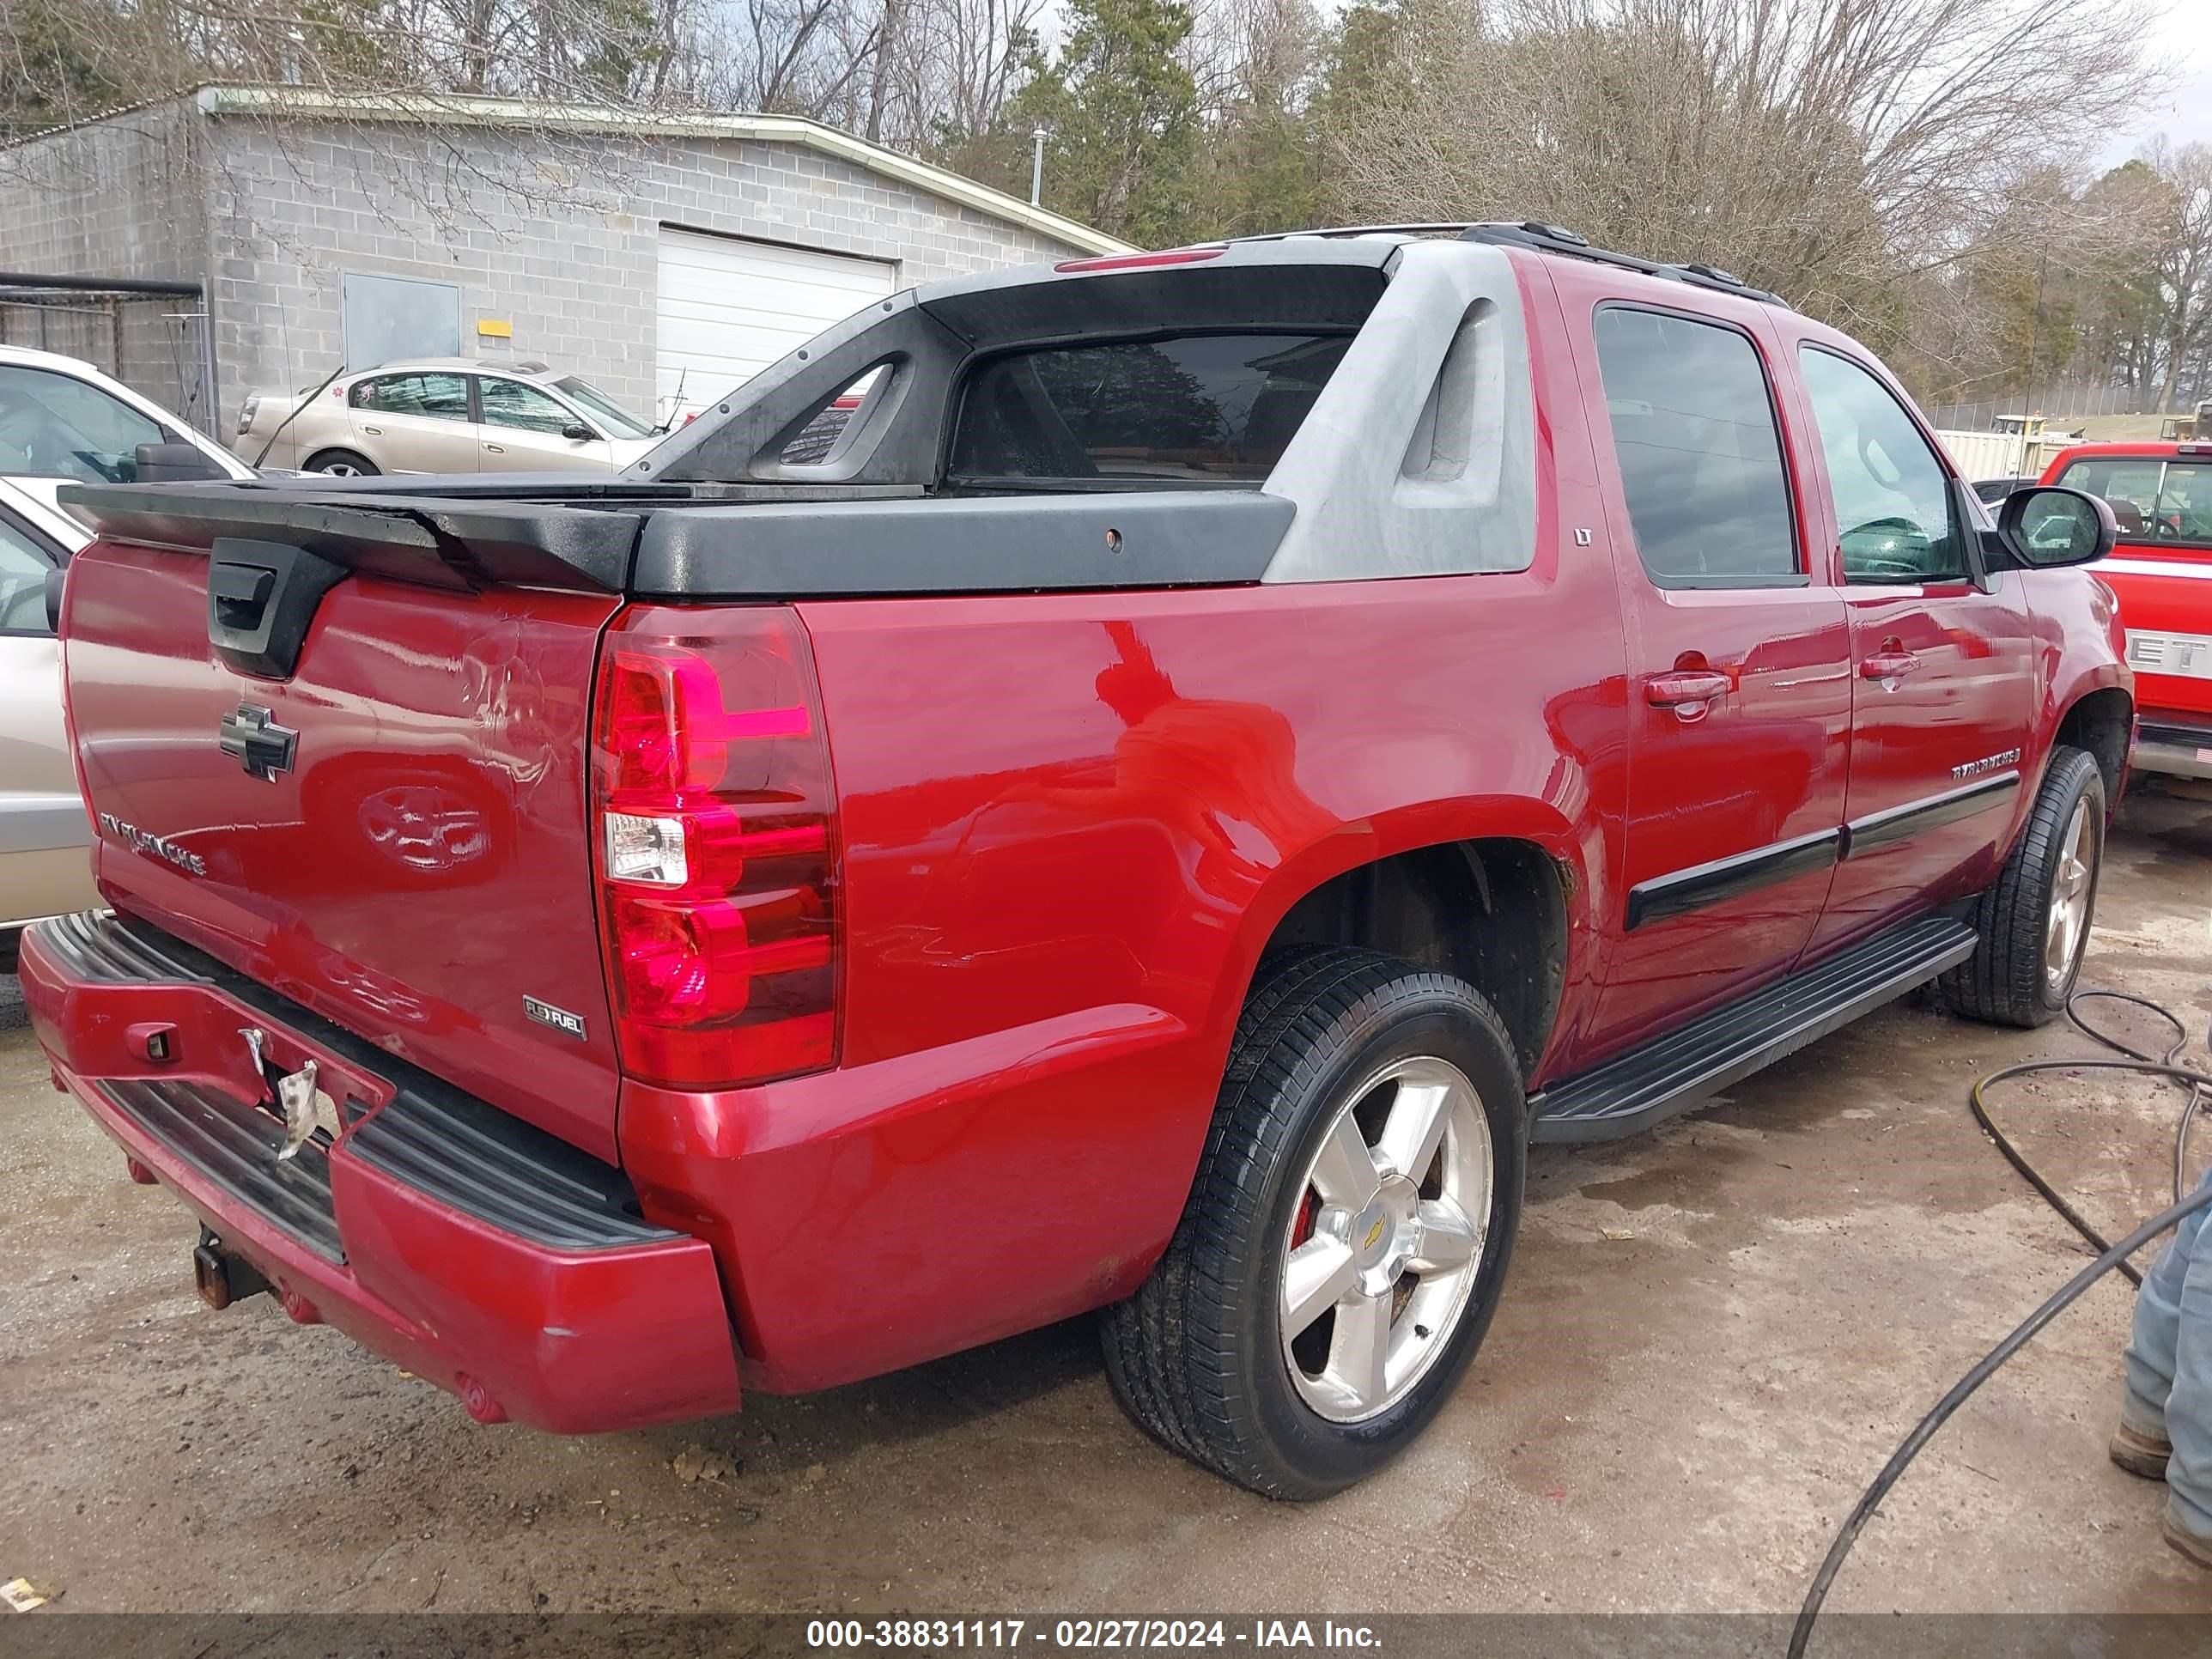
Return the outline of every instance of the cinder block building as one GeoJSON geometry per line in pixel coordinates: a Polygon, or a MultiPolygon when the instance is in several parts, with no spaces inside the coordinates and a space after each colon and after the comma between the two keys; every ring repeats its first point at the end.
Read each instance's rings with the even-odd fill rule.
{"type": "Polygon", "coordinates": [[[0,146],[0,340],[86,355],[156,398],[228,434],[247,392],[307,388],[343,364],[353,371],[404,357],[457,356],[544,362],[585,376],[637,413],[678,419],[853,310],[902,287],[972,270],[1123,250],[1115,239],[942,169],[797,117],[738,114],[667,117],[483,97],[387,98],[276,88],[214,86],[0,146]],[[9,302],[9,278],[43,277],[198,283],[204,298],[45,308],[9,302]]]}

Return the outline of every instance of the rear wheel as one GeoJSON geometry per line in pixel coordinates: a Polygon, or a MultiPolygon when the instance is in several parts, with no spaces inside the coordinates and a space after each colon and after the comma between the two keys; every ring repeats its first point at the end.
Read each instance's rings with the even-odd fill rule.
{"type": "Polygon", "coordinates": [[[1317,1498],[1370,1474],[1413,1441],[1440,1409],[1478,1347],[1498,1301],[1521,1207],[1527,1113],[1512,1045],[1494,1011],[1465,982],[1370,951],[1328,947],[1269,963],[1245,1008],[1191,1198],[1168,1253],[1135,1297],[1102,1316],[1109,1371],[1124,1406],[1162,1443],[1237,1483],[1274,1498],[1317,1498]]]}
{"type": "Polygon", "coordinates": [[[340,477],[359,476],[368,477],[380,476],[380,468],[365,457],[349,450],[334,449],[318,453],[305,464],[304,471],[340,477]]]}
{"type": "Polygon", "coordinates": [[[2078,749],[2060,746],[2054,751],[2026,825],[1997,881],[1978,896],[1971,919],[1980,938],[1976,954],[1940,981],[1944,999],[1955,1012],[1990,1023],[2027,1028],[2042,1025],[2061,1012],[2075,984],[2093,920],[2106,824],[2106,798],[2102,777],[2092,756],[2078,749]]]}

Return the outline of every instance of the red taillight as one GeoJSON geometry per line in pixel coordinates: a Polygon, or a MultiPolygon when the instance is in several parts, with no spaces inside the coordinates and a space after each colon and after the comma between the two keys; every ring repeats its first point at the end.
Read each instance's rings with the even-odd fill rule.
{"type": "Polygon", "coordinates": [[[678,1087],[735,1087],[834,1065],[837,932],[833,787],[810,647],[795,612],[782,607],[736,607],[708,611],[639,606],[609,632],[599,669],[594,720],[595,859],[622,1058],[629,1074],[678,1087]]]}

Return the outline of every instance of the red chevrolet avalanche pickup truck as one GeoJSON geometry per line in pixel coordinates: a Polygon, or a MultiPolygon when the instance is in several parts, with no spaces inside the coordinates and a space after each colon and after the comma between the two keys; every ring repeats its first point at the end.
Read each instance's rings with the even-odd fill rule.
{"type": "Polygon", "coordinates": [[[2199,781],[2212,780],[2212,442],[2084,443],[2054,456],[2042,480],[2106,498],[2118,519],[2118,550],[2100,570],[2119,599],[2128,661],[2138,678],[2139,731],[2131,758],[2135,769],[2199,781]]]}
{"type": "Polygon", "coordinates": [[[1113,1386],[1160,1443],[1263,1493],[1313,1498],[1372,1472],[1433,1419],[1469,1363],[1503,1292],[1529,1147],[1638,1131],[1920,984],[1976,1018],[2033,1026],[2058,1010],[2076,975],[2135,714],[2110,592],[2079,565],[2110,549],[2111,509],[2073,490],[2023,490],[1992,525],[1888,373],[1860,345],[1718,271],[1609,255],[1545,226],[1478,225],[1289,236],[959,279],[886,299],[792,354],[615,480],[252,481],[77,490],[100,529],[62,596],[68,704],[106,911],[40,925],[21,947],[24,993],[58,1084],[204,1224],[196,1267],[210,1302],[263,1289],[459,1394],[476,1418],[598,1431],[732,1411],[742,1389],[817,1390],[1097,1310],[1113,1386]],[[848,394],[861,401],[827,441],[816,416],[848,394]]]}

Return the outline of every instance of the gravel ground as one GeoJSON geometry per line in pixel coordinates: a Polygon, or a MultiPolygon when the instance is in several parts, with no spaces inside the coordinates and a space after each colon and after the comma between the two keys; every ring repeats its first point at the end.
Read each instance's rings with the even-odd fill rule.
{"type": "MultiPolygon", "coordinates": [[[[1328,1503],[1297,1509],[1255,1499],[1160,1453],[1117,1413],[1084,1321],[811,1400],[752,1399],[739,1417],[582,1442],[471,1424],[454,1401],[322,1329],[293,1328],[267,1297],[216,1316],[191,1293],[191,1220],[161,1194],[129,1185],[115,1149],[48,1082],[10,980],[0,987],[0,1261],[1,1581],[21,1575],[58,1597],[57,1611],[717,1610],[1146,1613],[1793,1610],[1836,1525],[1904,1431],[1962,1370],[2083,1261],[2084,1250],[2002,1163],[1966,1114],[1966,1085],[1984,1068],[2087,1047],[2063,1026],[2027,1036],[1962,1025],[1917,1004],[1893,1008],[1741,1085],[1718,1107],[1627,1144],[1536,1152],[1525,1229],[1503,1308],[1468,1381],[1422,1444],[1387,1475],[1328,1503]]],[[[2100,1286],[1993,1382],[1923,1455],[1860,1544],[1831,1606],[1862,1610],[2212,1613],[2212,1582],[2158,1542],[2160,1492],[2105,1461],[2130,1301],[2118,1279],[2100,1286]]],[[[2113,838],[2086,981],[2135,990],[2185,1011],[2195,1036],[2212,1015],[2212,805],[2140,798],[2113,838]]],[[[2048,1077],[2014,1087],[2001,1109],[2032,1155],[2116,1233],[2162,1203],[2175,1099],[2150,1085],[2048,1077]]]]}

